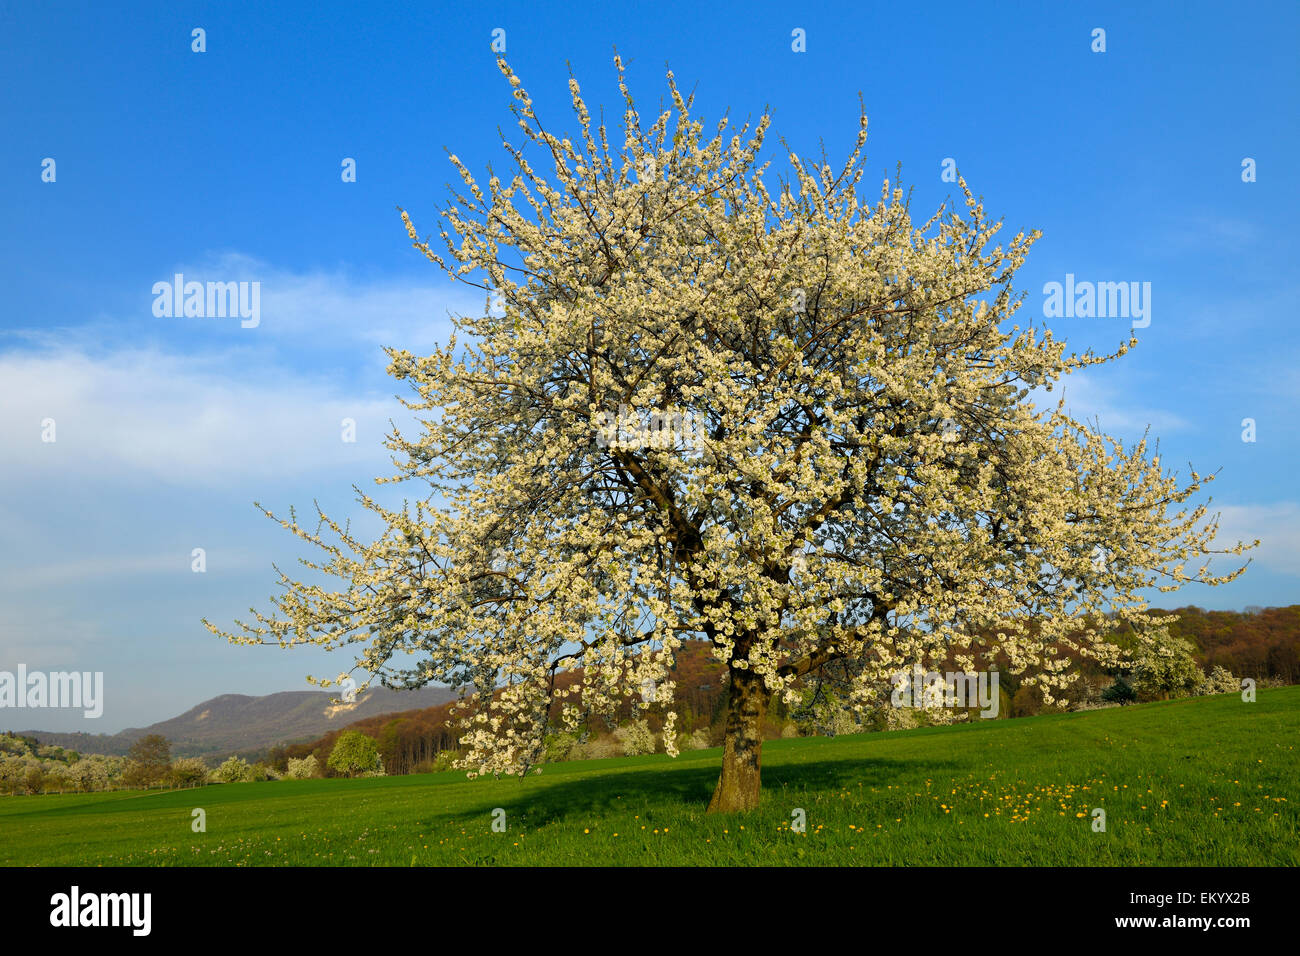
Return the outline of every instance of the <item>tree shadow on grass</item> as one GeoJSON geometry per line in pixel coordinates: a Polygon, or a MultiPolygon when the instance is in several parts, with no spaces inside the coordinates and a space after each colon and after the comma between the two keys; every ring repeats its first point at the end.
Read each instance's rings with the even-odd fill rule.
{"type": "MultiPolygon", "coordinates": [[[[718,779],[721,763],[711,761],[675,767],[667,764],[561,776],[531,776],[519,781],[514,795],[496,788],[479,803],[467,801],[452,811],[431,813],[431,820],[463,819],[481,814],[485,822],[492,810],[499,807],[531,828],[575,818],[589,820],[613,811],[680,811],[704,813],[718,779]]],[[[765,804],[776,794],[832,791],[842,787],[883,787],[906,776],[932,775],[959,767],[956,762],[882,759],[830,760],[779,764],[763,770],[762,783],[765,804]]]]}

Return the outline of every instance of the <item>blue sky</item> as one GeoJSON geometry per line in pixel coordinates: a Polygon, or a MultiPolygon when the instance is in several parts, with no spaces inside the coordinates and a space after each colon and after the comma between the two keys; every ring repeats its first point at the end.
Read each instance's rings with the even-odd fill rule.
{"type": "MultiPolygon", "coordinates": [[[[1300,10],[1295,4],[863,4],[280,4],[170,3],[0,4],[0,281],[0,668],[103,670],[106,713],[97,721],[67,711],[0,711],[0,728],[116,730],[165,718],[215,694],[305,689],[304,674],[333,675],[351,662],[329,654],[229,647],[203,630],[199,617],[225,623],[274,592],[273,560],[289,567],[303,551],[251,505],[353,514],[351,487],[391,470],[381,442],[389,417],[401,418],[381,345],[421,350],[447,338],[446,314],[482,306],[473,290],[452,287],[409,245],[395,207],[402,205],[428,233],[453,175],[447,148],[476,170],[506,163],[496,130],[511,127],[509,91],[489,48],[493,29],[505,29],[507,54],[549,128],[573,130],[566,89],[568,60],[591,107],[606,103],[612,126],[621,112],[611,59],[617,45],[639,106],[659,102],[667,63],[705,116],[755,117],[770,105],[776,130],[801,154],[845,155],[855,133],[860,91],[869,113],[868,168],[882,178],[900,161],[921,214],[955,191],[939,174],[948,157],[1007,226],[1044,232],[1019,278],[1025,319],[1042,316],[1046,281],[1150,281],[1151,322],[1126,360],[1069,379],[1070,407],[1128,438],[1150,424],[1166,460],[1222,472],[1213,488],[1226,536],[1265,539],[1248,574],[1226,588],[1189,588],[1160,602],[1222,608],[1300,603],[1300,497],[1294,480],[1300,407],[1297,200],[1300,10]],[[179,271],[192,280],[259,280],[262,321],[154,317],[152,286],[179,271]],[[357,420],[357,442],[340,441],[342,418],[357,420]],[[194,547],[206,549],[207,573],[190,572],[194,547]],[[356,159],[357,182],[341,181],[343,158],[356,159]],[[206,30],[206,53],[191,51],[193,28],[206,30]],[[55,419],[57,442],[41,442],[43,419],[55,419]],[[1256,160],[1257,182],[1241,181],[1244,158],[1256,160]],[[1256,420],[1256,442],[1242,442],[1242,419],[1256,420]],[[806,30],[806,52],[791,51],[793,29],[806,30]],[[1094,28],[1106,30],[1106,52],[1092,52],[1094,28]],[[44,159],[55,159],[55,182],[41,181],[44,159]]],[[[1075,347],[1113,348],[1129,326],[1123,318],[1052,318],[1047,323],[1075,347]]]]}

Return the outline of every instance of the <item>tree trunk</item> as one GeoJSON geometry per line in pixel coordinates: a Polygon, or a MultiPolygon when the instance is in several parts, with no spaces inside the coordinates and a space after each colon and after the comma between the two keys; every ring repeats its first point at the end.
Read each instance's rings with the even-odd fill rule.
{"type": "Polygon", "coordinates": [[[758,806],[760,793],[761,748],[762,743],[761,724],[769,695],[762,678],[751,671],[733,669],[730,674],[725,741],[721,774],[708,808],[708,812],[731,812],[752,810],[758,806]]]}

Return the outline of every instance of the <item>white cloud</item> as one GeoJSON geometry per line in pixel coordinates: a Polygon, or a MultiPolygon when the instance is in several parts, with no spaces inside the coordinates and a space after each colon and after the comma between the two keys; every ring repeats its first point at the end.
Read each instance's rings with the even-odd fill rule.
{"type": "Polygon", "coordinates": [[[1149,425],[1155,437],[1188,428],[1190,422],[1174,412],[1140,403],[1120,395],[1113,387],[1077,372],[1061,379],[1054,391],[1049,393],[1037,388],[1031,396],[1038,408],[1055,407],[1063,389],[1066,413],[1077,420],[1091,422],[1097,418],[1102,431],[1125,438],[1138,437],[1149,425]]]}
{"type": "Polygon", "coordinates": [[[7,451],[6,473],[0,480],[55,474],[84,474],[93,481],[113,474],[202,484],[219,483],[233,477],[286,476],[364,462],[387,461],[380,443],[388,429],[387,419],[403,413],[396,400],[365,394],[353,394],[297,373],[249,371],[231,356],[182,356],[142,348],[94,356],[81,352],[12,352],[0,355],[0,403],[7,411],[0,421],[0,442],[7,451]],[[356,421],[356,443],[343,442],[341,421],[347,417],[356,421]],[[53,420],[55,442],[42,441],[45,420],[53,420]]]}
{"type": "MultiPolygon", "coordinates": [[[[192,556],[189,550],[180,549],[172,553],[146,554],[108,554],[49,564],[29,564],[7,569],[0,585],[0,592],[16,594],[59,585],[84,585],[88,582],[119,577],[133,578],[142,576],[187,573],[191,571],[192,556]]],[[[265,569],[268,563],[265,556],[246,550],[241,552],[224,549],[220,555],[221,570],[265,569]]]]}
{"type": "Polygon", "coordinates": [[[1295,502],[1280,502],[1267,505],[1222,506],[1215,509],[1221,514],[1217,545],[1223,548],[1239,541],[1248,543],[1259,538],[1261,543],[1259,547],[1245,553],[1257,564],[1270,571],[1300,576],[1300,505],[1295,502]]]}
{"type": "MultiPolygon", "coordinates": [[[[361,282],[342,272],[315,271],[301,274],[273,267],[247,255],[227,253],[173,269],[151,281],[171,281],[174,272],[183,273],[187,281],[259,281],[261,322],[255,329],[241,330],[241,334],[291,338],[310,342],[314,347],[343,347],[356,342],[410,349],[414,352],[429,351],[439,342],[445,344],[452,329],[448,315],[481,313],[485,300],[484,293],[469,286],[395,279],[361,282]]],[[[152,320],[185,323],[227,323],[232,330],[240,324],[236,319],[190,319],[152,320]]],[[[152,318],[150,297],[142,313],[152,318]]]]}
{"type": "MultiPolygon", "coordinates": [[[[240,579],[259,569],[271,583],[270,560],[298,554],[297,542],[284,533],[281,551],[266,551],[270,525],[249,504],[255,497],[280,510],[285,485],[298,497],[337,497],[343,489],[395,471],[383,442],[394,420],[409,429],[411,416],[392,395],[407,388],[384,374],[378,343],[420,351],[448,332],[437,303],[452,301],[433,286],[396,281],[360,283],[332,274],[297,275],[229,256],[211,270],[183,270],[195,280],[254,278],[265,284],[260,327],[242,330],[236,320],[220,328],[199,319],[157,319],[151,314],[150,279],[140,278],[140,311],[70,324],[5,329],[0,364],[0,580],[6,611],[0,618],[0,659],[56,668],[137,654],[161,639],[152,627],[188,634],[200,615],[224,604],[246,608],[249,597],[240,579]],[[190,550],[195,541],[209,548],[211,596],[191,609],[190,550]],[[176,574],[185,585],[140,601],[158,577],[176,574]],[[355,442],[344,442],[343,419],[355,420],[355,442]],[[46,419],[54,420],[55,442],[42,441],[46,419]]],[[[354,509],[349,496],[340,506],[346,519],[354,509]]]]}
{"type": "Polygon", "coordinates": [[[389,417],[405,424],[411,417],[392,396],[408,388],[386,376],[383,344],[426,353],[451,336],[447,312],[474,312],[482,297],[473,288],[398,279],[359,281],[341,272],[294,273],[239,254],[225,254],[139,278],[139,311],[56,328],[9,329],[5,335],[18,346],[0,353],[0,440],[8,454],[0,485],[51,474],[164,479],[174,483],[222,484],[234,479],[294,476],[341,466],[358,482],[393,470],[382,440],[390,430],[389,417]],[[260,281],[262,322],[255,328],[241,328],[238,318],[156,318],[152,313],[152,282],[170,279],[178,271],[189,281],[260,281]],[[343,419],[356,421],[356,443],[342,441],[343,419]],[[42,421],[53,418],[57,441],[42,442],[42,421]]]}

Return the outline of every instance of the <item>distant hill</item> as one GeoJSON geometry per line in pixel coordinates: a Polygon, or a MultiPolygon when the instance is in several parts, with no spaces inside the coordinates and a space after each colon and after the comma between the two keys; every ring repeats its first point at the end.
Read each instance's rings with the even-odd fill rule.
{"type": "Polygon", "coordinates": [[[330,703],[337,691],[289,691],[258,697],[234,694],[222,695],[203,702],[176,717],[142,728],[129,728],[117,734],[58,733],[35,730],[21,731],[23,735],[85,754],[125,755],[134,741],[148,734],[161,734],[171,741],[173,756],[222,756],[314,739],[345,724],[394,712],[435,707],[454,699],[456,693],[440,686],[410,691],[397,691],[372,687],[350,705],[330,703]]]}

